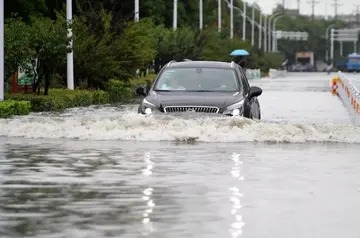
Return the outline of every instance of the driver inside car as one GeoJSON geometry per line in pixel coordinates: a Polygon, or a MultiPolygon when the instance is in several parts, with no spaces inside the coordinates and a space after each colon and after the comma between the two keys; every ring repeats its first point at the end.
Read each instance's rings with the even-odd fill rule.
{"type": "Polygon", "coordinates": [[[171,78],[170,76],[166,81],[167,81],[165,85],[165,83],[160,86],[161,89],[164,90],[186,90],[186,88],[179,84],[177,78],[173,74],[171,78]]]}

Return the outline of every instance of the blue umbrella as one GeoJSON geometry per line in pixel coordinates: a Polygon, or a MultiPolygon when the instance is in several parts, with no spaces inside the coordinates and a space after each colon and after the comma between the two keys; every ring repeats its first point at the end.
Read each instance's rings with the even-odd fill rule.
{"type": "Polygon", "coordinates": [[[230,55],[231,56],[248,56],[249,54],[250,53],[246,50],[242,49],[238,49],[233,51],[232,51],[230,55]]]}

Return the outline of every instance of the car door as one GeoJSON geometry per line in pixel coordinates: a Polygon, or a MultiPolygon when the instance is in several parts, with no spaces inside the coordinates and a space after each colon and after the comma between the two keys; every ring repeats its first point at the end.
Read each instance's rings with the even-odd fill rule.
{"type": "MultiPolygon", "coordinates": [[[[244,114],[248,112],[250,117],[259,118],[260,116],[260,106],[257,97],[255,97],[248,101],[248,111],[244,112],[244,114]]],[[[249,94],[251,86],[250,85],[244,69],[239,66],[238,67],[241,74],[242,83],[244,86],[244,96],[247,98],[249,94]]]]}
{"type": "Polygon", "coordinates": [[[243,69],[239,66],[237,66],[237,70],[239,74],[243,88],[244,96],[247,97],[250,89],[250,86],[247,79],[246,74],[243,69]]]}

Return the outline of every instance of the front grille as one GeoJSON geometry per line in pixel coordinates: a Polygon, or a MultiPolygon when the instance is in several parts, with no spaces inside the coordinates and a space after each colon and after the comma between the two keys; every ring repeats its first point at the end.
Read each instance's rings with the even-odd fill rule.
{"type": "Polygon", "coordinates": [[[164,108],[164,112],[167,113],[187,112],[191,112],[206,113],[217,113],[219,112],[219,108],[217,107],[199,106],[169,106],[164,108]]]}

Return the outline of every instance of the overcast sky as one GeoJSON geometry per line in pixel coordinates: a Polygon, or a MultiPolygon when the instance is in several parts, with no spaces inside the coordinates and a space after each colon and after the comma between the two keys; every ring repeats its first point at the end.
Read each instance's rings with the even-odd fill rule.
{"type": "MultiPolygon", "coordinates": [[[[333,4],[335,0],[317,0],[319,3],[315,7],[315,15],[334,15],[335,10],[333,4]]],[[[338,7],[338,14],[356,14],[356,4],[360,5],[360,0],[338,0],[338,3],[341,3],[341,6],[338,7]]],[[[276,6],[277,2],[282,4],[282,0],[245,0],[249,3],[257,2],[263,11],[268,14],[272,12],[272,9],[276,6]]],[[[311,5],[309,0],[300,0],[300,10],[301,14],[310,15],[312,10],[311,5]]],[[[285,0],[285,8],[291,8],[296,9],[298,4],[297,5],[297,0],[285,0]]],[[[360,11],[360,6],[359,9],[360,11]]]]}

